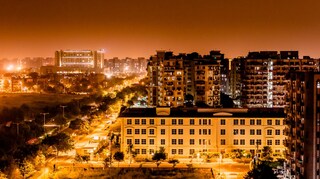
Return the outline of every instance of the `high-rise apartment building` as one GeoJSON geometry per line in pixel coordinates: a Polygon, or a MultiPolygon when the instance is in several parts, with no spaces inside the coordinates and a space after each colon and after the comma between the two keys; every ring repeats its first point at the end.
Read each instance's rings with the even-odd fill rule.
{"type": "Polygon", "coordinates": [[[235,64],[240,63],[242,69],[239,70],[237,65],[233,65],[232,71],[240,74],[233,79],[233,96],[238,96],[241,90],[241,102],[244,107],[254,108],[257,107],[269,108],[276,107],[285,107],[285,93],[286,95],[285,86],[286,82],[285,75],[290,71],[319,71],[319,59],[312,59],[305,57],[299,60],[298,51],[282,51],[279,53],[276,51],[262,51],[260,52],[250,52],[246,58],[241,60],[235,60],[235,64]],[[241,86],[236,82],[241,80],[241,86]]]}
{"type": "Polygon", "coordinates": [[[285,138],[283,131],[285,127],[284,123],[284,114],[283,109],[265,109],[223,108],[180,108],[159,107],[155,108],[128,108],[121,112],[118,118],[121,123],[121,151],[127,151],[129,145],[133,144],[133,148],[137,155],[136,158],[151,158],[153,153],[163,147],[169,158],[196,158],[203,154],[222,153],[230,152],[235,149],[240,149],[253,154],[259,153],[264,146],[270,146],[274,152],[280,155],[284,153],[285,149],[283,142],[285,138]]]}
{"type": "Polygon", "coordinates": [[[307,178],[320,179],[320,73],[308,72],[296,72],[288,74],[287,98],[287,107],[284,109],[287,115],[286,119],[287,127],[285,131],[288,136],[286,143],[288,151],[287,158],[289,162],[291,170],[291,175],[298,179],[307,178]]]}
{"type": "Polygon", "coordinates": [[[156,55],[151,57],[149,61],[148,60],[147,70],[149,81],[147,86],[148,94],[148,104],[151,106],[183,106],[185,102],[190,100],[197,104],[203,103],[207,105],[216,107],[220,106],[221,76],[221,59],[223,59],[223,54],[218,55],[217,51],[214,53],[203,57],[196,53],[188,54],[180,54],[176,56],[171,52],[158,51],[156,55]]]}

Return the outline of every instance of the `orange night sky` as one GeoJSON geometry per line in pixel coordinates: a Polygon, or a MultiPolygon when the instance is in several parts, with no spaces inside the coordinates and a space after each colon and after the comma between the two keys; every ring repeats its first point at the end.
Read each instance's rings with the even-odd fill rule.
{"type": "Polygon", "coordinates": [[[204,55],[213,49],[221,50],[229,58],[246,55],[248,51],[269,50],[300,50],[300,56],[307,55],[316,58],[320,58],[320,1],[316,0],[0,0],[0,58],[11,58],[36,57],[40,56],[47,57],[54,56],[54,51],[61,49],[106,49],[105,58],[120,57],[148,57],[155,54],[155,50],[173,50],[175,53],[196,51],[204,55]]]}

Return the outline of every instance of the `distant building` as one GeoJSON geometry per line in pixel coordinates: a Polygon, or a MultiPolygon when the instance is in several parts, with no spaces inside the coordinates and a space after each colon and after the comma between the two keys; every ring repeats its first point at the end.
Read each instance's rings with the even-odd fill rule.
{"type": "Polygon", "coordinates": [[[102,50],[95,51],[89,50],[61,50],[55,52],[55,65],[53,66],[49,66],[41,67],[40,72],[41,74],[45,74],[53,72],[54,73],[68,74],[71,73],[103,73],[104,51],[102,50]]]}
{"type": "Polygon", "coordinates": [[[285,110],[287,115],[286,120],[287,125],[286,132],[288,138],[286,141],[288,152],[287,158],[289,162],[289,168],[291,168],[291,175],[298,179],[305,178],[320,178],[320,73],[306,72],[298,72],[294,73],[290,73],[288,76],[289,83],[287,88],[288,92],[287,98],[287,106],[285,110]]]}
{"type": "Polygon", "coordinates": [[[261,51],[259,52],[250,52],[246,58],[242,59],[234,59],[231,72],[233,74],[232,85],[232,95],[234,98],[241,97],[241,103],[243,107],[255,108],[260,107],[266,108],[279,107],[285,107],[285,93],[286,95],[285,86],[286,82],[285,75],[290,71],[319,71],[319,59],[312,59],[308,58],[299,60],[298,51],[280,51],[280,54],[276,51],[261,51]]]}
{"type": "Polygon", "coordinates": [[[224,59],[224,55],[217,51],[211,51],[210,55],[201,56],[197,53],[173,55],[173,53],[169,51],[157,51],[157,55],[151,56],[147,66],[148,80],[147,88],[148,92],[148,106],[184,106],[186,103],[201,104],[214,107],[220,107],[221,77],[221,63],[224,59]]]}
{"type": "Polygon", "coordinates": [[[115,58],[109,59],[105,59],[105,65],[104,63],[105,70],[104,72],[110,75],[117,74],[126,74],[141,73],[145,73],[146,71],[147,61],[145,58],[141,57],[140,57],[136,59],[130,58],[120,59],[116,57],[115,58]]]}
{"type": "Polygon", "coordinates": [[[201,154],[224,153],[230,152],[234,149],[242,149],[253,154],[259,153],[264,146],[270,146],[275,153],[281,155],[284,153],[285,149],[283,142],[285,138],[283,131],[285,127],[284,123],[284,114],[283,109],[266,109],[222,108],[180,108],[159,107],[155,108],[130,108],[126,109],[119,115],[118,119],[121,123],[121,151],[125,152],[130,144],[132,144],[138,158],[151,158],[155,151],[159,150],[163,146],[169,158],[183,158],[198,159],[201,154]]]}

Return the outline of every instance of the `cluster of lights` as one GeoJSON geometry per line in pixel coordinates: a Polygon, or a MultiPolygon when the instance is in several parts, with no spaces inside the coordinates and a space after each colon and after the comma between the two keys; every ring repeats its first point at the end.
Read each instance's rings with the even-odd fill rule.
{"type": "Polygon", "coordinates": [[[18,71],[19,71],[23,68],[20,66],[16,66],[15,68],[15,66],[11,64],[7,66],[6,65],[6,70],[9,71],[15,71],[13,70],[18,71]]]}

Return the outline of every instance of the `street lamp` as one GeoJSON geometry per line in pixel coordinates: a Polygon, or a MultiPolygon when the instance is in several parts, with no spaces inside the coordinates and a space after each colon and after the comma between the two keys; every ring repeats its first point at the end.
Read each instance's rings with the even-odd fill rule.
{"type": "Polygon", "coordinates": [[[62,108],[63,113],[62,117],[63,116],[64,119],[64,108],[68,106],[66,106],[60,105],[61,109],[62,108]]]}
{"type": "Polygon", "coordinates": [[[39,114],[43,115],[44,119],[43,117],[44,121],[43,126],[45,126],[45,118],[46,120],[45,116],[50,113],[41,113],[39,114]]]}

